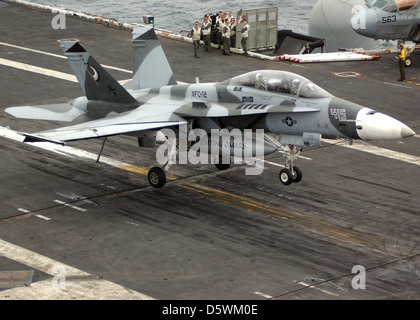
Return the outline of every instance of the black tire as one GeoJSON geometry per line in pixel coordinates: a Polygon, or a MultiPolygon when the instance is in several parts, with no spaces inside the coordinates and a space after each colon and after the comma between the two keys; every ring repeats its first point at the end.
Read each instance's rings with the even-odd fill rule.
{"type": "Polygon", "coordinates": [[[297,167],[294,166],[293,169],[293,182],[296,183],[300,182],[302,180],[303,174],[301,170],[297,167]]]}
{"type": "Polygon", "coordinates": [[[216,166],[216,168],[220,170],[227,170],[230,166],[231,164],[230,163],[224,164],[222,160],[222,157],[219,157],[219,163],[214,165],[216,166]]]}
{"type": "Polygon", "coordinates": [[[282,169],[279,174],[279,178],[282,184],[286,185],[290,185],[293,181],[293,176],[290,170],[288,169],[282,169]]]}
{"type": "Polygon", "coordinates": [[[158,167],[154,167],[150,169],[148,173],[148,178],[150,185],[156,188],[160,188],[164,186],[166,182],[166,174],[162,168],[158,167]]]}
{"type": "Polygon", "coordinates": [[[412,59],[409,57],[407,57],[405,61],[405,66],[407,67],[411,67],[412,65],[412,59]]]}
{"type": "Polygon", "coordinates": [[[216,168],[220,170],[225,170],[229,168],[230,166],[230,164],[215,164],[216,168]]]}

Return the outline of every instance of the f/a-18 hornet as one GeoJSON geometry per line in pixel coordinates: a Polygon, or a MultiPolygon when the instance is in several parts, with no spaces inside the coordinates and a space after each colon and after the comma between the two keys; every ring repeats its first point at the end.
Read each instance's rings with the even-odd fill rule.
{"type": "MultiPolygon", "coordinates": [[[[290,72],[271,70],[263,70],[246,73],[221,82],[209,83],[178,84],[154,30],[147,27],[138,27],[133,30],[134,65],[133,78],[130,83],[122,86],[75,40],[61,40],[60,44],[85,94],[67,103],[51,105],[15,107],[7,108],[6,112],[18,118],[73,122],[72,125],[32,134],[25,134],[24,142],[47,141],[63,144],[70,141],[97,138],[103,138],[123,134],[138,137],[139,147],[155,147],[158,141],[171,146],[167,148],[167,163],[160,163],[164,167],[156,166],[149,170],[148,177],[150,184],[155,187],[162,187],[166,181],[166,172],[179,151],[181,135],[186,132],[187,136],[196,129],[213,135],[218,130],[228,134],[236,129],[243,134],[250,131],[254,135],[249,144],[228,142],[229,156],[228,164],[220,154],[222,148],[217,148],[220,162],[214,162],[219,169],[228,168],[231,160],[232,149],[241,148],[241,155],[255,155],[260,140],[255,133],[263,131],[261,152],[263,156],[280,149],[286,159],[286,164],[279,174],[280,180],[285,185],[302,180],[302,171],[292,164],[297,158],[300,148],[319,145],[321,137],[370,140],[381,139],[398,139],[414,136],[414,131],[396,119],[371,109],[333,96],[306,78],[290,72]],[[172,137],[166,133],[161,140],[159,132],[166,132],[170,129],[175,133],[172,137]],[[254,150],[247,153],[247,148],[254,150]]],[[[220,135],[215,141],[218,147],[222,146],[220,135]]]]}

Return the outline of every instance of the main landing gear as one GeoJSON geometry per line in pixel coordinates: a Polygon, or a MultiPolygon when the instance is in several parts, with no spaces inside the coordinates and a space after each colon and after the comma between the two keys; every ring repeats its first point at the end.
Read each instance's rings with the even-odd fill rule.
{"type": "Polygon", "coordinates": [[[285,168],[280,171],[279,176],[280,181],[285,185],[290,185],[292,182],[297,183],[301,181],[303,176],[302,171],[297,167],[293,165],[293,161],[297,160],[300,151],[297,151],[296,146],[292,145],[288,145],[288,146],[284,148],[284,156],[286,159],[286,163],[285,168]]]}
{"type": "MultiPolygon", "coordinates": [[[[299,153],[300,155],[301,150],[297,150],[296,146],[292,145],[287,145],[289,146],[283,147],[283,155],[286,159],[286,163],[285,168],[281,170],[279,174],[279,178],[282,184],[286,185],[290,185],[292,183],[297,183],[301,181],[303,176],[302,171],[297,167],[293,165],[293,161],[297,160],[299,153]]],[[[160,188],[164,186],[166,182],[166,175],[165,171],[168,171],[170,167],[176,159],[177,150],[176,149],[176,142],[169,146],[168,151],[168,161],[163,168],[158,167],[154,167],[149,170],[148,174],[148,178],[150,185],[156,188],[160,188]]],[[[222,157],[219,158],[219,162],[214,165],[220,170],[225,170],[229,168],[230,164],[226,164],[222,162],[222,157]]]]}
{"type": "MultiPolygon", "coordinates": [[[[168,163],[163,167],[165,168],[155,167],[151,168],[148,172],[148,180],[151,186],[155,187],[156,188],[160,188],[164,186],[166,182],[166,175],[165,170],[168,171],[170,166],[168,161],[168,163]]],[[[222,158],[220,157],[219,163],[215,164],[216,168],[220,170],[227,170],[230,166],[230,164],[222,163],[222,158]]]]}
{"type": "Polygon", "coordinates": [[[223,157],[221,155],[219,158],[219,162],[215,164],[216,168],[220,170],[227,170],[230,166],[232,164],[228,163],[224,163],[223,161],[223,157]]]}
{"type": "Polygon", "coordinates": [[[167,161],[163,168],[155,167],[151,168],[148,172],[148,180],[151,186],[155,188],[160,188],[165,185],[167,180],[165,171],[168,171],[172,164],[175,163],[178,151],[177,144],[177,139],[168,139],[168,146],[166,156],[167,154],[167,161]]]}
{"type": "Polygon", "coordinates": [[[148,178],[150,185],[156,188],[160,188],[164,186],[166,182],[166,174],[164,170],[162,168],[158,167],[154,167],[150,169],[148,173],[148,178]]]}

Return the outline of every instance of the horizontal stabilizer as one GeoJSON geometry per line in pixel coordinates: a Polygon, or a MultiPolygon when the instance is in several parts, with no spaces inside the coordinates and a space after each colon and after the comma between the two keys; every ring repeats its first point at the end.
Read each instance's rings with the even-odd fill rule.
{"type": "Polygon", "coordinates": [[[35,119],[40,120],[59,121],[70,122],[76,120],[86,120],[86,114],[81,110],[75,107],[69,103],[64,103],[62,104],[53,104],[34,106],[28,106],[12,107],[5,109],[5,112],[17,118],[26,119],[35,119]]]}

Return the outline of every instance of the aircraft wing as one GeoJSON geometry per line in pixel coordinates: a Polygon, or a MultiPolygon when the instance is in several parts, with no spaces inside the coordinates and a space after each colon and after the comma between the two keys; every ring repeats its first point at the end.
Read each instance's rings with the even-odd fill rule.
{"type": "Polygon", "coordinates": [[[62,103],[60,104],[53,104],[33,106],[26,106],[12,107],[5,109],[5,112],[17,118],[28,119],[46,120],[53,121],[63,121],[68,122],[82,120],[86,120],[87,118],[86,113],[75,107],[70,103],[62,103]]]}
{"type": "Polygon", "coordinates": [[[141,131],[154,129],[158,130],[166,127],[175,126],[186,123],[186,120],[179,116],[175,115],[171,112],[164,112],[156,115],[149,115],[151,114],[138,109],[100,119],[86,122],[79,124],[70,126],[62,127],[55,129],[32,134],[25,134],[25,138],[24,142],[47,141],[62,144],[66,142],[80,140],[97,138],[130,133],[141,131]]]}

